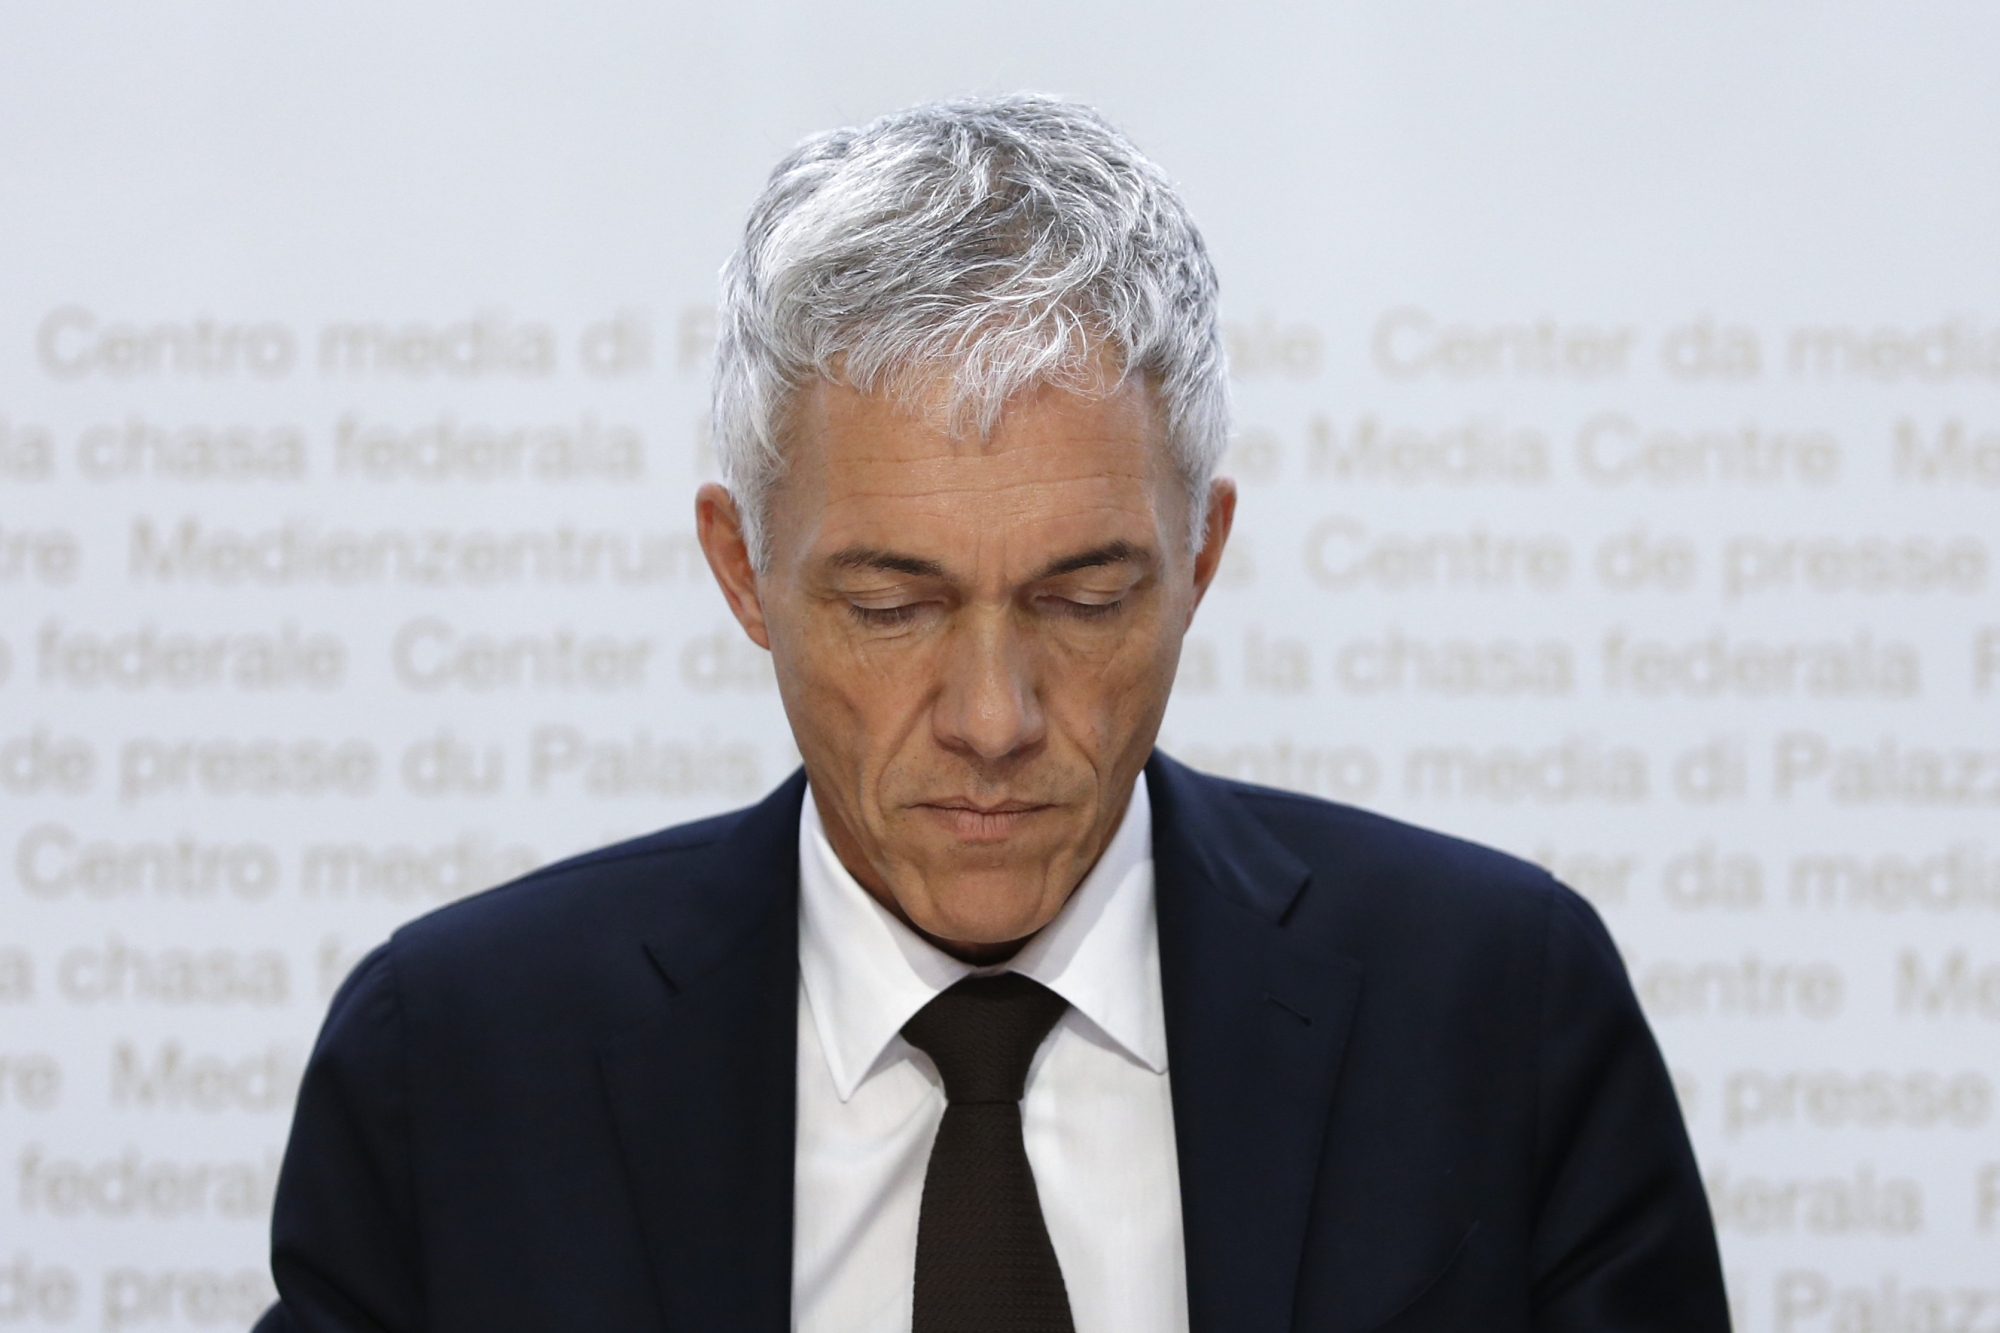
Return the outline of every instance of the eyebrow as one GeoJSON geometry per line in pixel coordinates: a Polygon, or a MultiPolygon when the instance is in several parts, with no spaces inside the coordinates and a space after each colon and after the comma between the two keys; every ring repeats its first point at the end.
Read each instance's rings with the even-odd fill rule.
{"type": "Polygon", "coordinates": [[[1036,582],[1087,569],[1125,563],[1150,563],[1150,553],[1140,546],[1126,540],[1117,540],[1101,546],[1057,560],[1044,567],[1035,577],[1036,582]]]}
{"type": "MultiPolygon", "coordinates": [[[[861,546],[850,546],[828,556],[828,565],[838,569],[872,569],[924,578],[946,578],[949,574],[941,562],[880,548],[861,546]]],[[[1082,570],[1126,563],[1149,563],[1150,553],[1134,543],[1121,539],[1053,561],[1037,572],[1032,581],[1038,582],[1082,570]]]]}
{"type": "Polygon", "coordinates": [[[944,578],[947,572],[940,562],[873,547],[850,546],[832,554],[828,559],[830,566],[840,569],[871,569],[905,574],[915,577],[944,578]]]}

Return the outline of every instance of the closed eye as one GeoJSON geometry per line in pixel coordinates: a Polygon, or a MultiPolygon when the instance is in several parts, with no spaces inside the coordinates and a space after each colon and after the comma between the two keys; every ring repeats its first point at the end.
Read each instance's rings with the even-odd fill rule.
{"type": "Polygon", "coordinates": [[[871,607],[849,602],[848,607],[850,613],[859,623],[872,628],[897,628],[911,623],[922,611],[926,603],[916,602],[887,607],[871,607]]]}
{"type": "Polygon", "coordinates": [[[1079,601],[1071,598],[1055,597],[1044,599],[1046,603],[1051,603],[1051,609],[1068,618],[1081,621],[1093,621],[1107,619],[1119,612],[1126,604],[1126,597],[1121,597],[1102,602],[1079,601]]]}

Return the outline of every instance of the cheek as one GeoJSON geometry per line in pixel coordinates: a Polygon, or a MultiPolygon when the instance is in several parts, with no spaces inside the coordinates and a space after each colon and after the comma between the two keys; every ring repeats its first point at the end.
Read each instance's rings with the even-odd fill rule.
{"type": "Polygon", "coordinates": [[[818,609],[792,621],[773,639],[778,676],[796,724],[809,727],[826,743],[847,754],[858,755],[888,747],[909,731],[909,719],[920,711],[928,694],[929,665],[915,646],[871,642],[844,622],[845,611],[818,609]]]}
{"type": "Polygon", "coordinates": [[[1048,655],[1043,698],[1051,714],[1067,718],[1065,729],[1080,740],[1090,736],[1093,748],[1121,743],[1125,733],[1161,708],[1171,681],[1176,654],[1172,636],[1164,633],[1160,615],[1154,612],[1092,642],[1056,645],[1048,655]]]}

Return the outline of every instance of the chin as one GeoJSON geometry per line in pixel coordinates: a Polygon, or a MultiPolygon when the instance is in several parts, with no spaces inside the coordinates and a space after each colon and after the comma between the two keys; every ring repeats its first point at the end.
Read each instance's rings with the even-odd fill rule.
{"type": "Polygon", "coordinates": [[[1046,922],[1040,883],[955,887],[944,902],[935,901],[931,920],[918,922],[924,930],[939,938],[967,944],[1001,944],[1019,940],[1038,931],[1046,922]]]}

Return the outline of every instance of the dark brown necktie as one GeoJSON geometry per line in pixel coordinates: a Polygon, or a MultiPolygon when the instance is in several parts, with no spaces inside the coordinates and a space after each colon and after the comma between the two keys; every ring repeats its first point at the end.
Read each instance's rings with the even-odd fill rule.
{"type": "Polygon", "coordinates": [[[1032,1058],[1068,1002],[1027,977],[1008,973],[989,977],[968,977],[936,997],[903,1027],[904,1037],[932,1058],[942,1078],[948,1102],[929,1160],[921,1201],[915,1272],[913,1333],[1074,1333],[1067,1293],[1042,1213],[1024,1143],[1020,1103],[1032,1058]]]}

